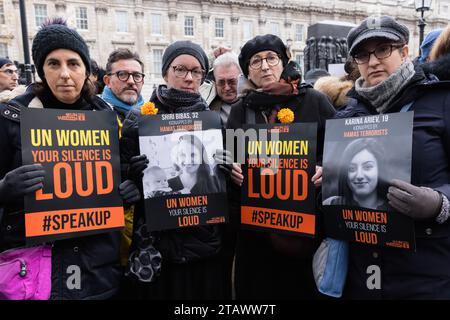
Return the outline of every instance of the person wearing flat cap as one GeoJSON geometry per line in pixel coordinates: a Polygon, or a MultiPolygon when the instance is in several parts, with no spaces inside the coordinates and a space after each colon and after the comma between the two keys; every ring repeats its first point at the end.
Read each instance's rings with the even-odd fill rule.
{"type": "MultiPolygon", "coordinates": [[[[233,104],[227,124],[228,129],[242,129],[245,125],[279,123],[278,110],[289,108],[293,114],[292,122],[318,122],[317,158],[320,164],[322,153],[326,119],[333,117],[335,111],[326,96],[308,86],[301,86],[296,90],[280,90],[286,82],[288,89],[290,80],[299,78],[299,71],[289,59],[286,47],[280,38],[271,34],[257,36],[250,40],[242,47],[239,60],[246,81],[245,85],[241,84],[238,103],[233,104]]],[[[318,293],[315,287],[311,269],[313,253],[318,244],[318,240],[276,234],[271,232],[259,232],[240,230],[238,226],[240,214],[240,197],[242,183],[245,183],[240,164],[234,163],[232,173],[233,188],[230,194],[233,211],[230,220],[235,225],[237,236],[235,271],[236,299],[310,299],[317,297],[318,293]]],[[[320,170],[313,178],[314,184],[318,186],[320,182],[320,170]]]]}
{"type": "MultiPolygon", "coordinates": [[[[144,207],[142,201],[136,206],[134,222],[134,233],[131,248],[129,275],[133,282],[135,297],[141,299],[226,299],[231,298],[231,276],[227,280],[226,275],[231,273],[231,264],[225,264],[222,252],[223,225],[196,226],[184,229],[169,230],[150,236],[148,231],[136,233],[136,230],[146,230],[144,207]],[[136,259],[142,256],[142,250],[147,251],[152,260],[150,264],[143,260],[139,261],[139,265],[149,265],[153,270],[151,278],[134,267],[136,259]],[[149,243],[153,250],[141,249],[147,248],[149,243]],[[229,265],[230,271],[226,270],[229,265]]],[[[165,49],[162,59],[162,73],[165,83],[155,89],[150,99],[158,109],[158,114],[178,113],[208,111],[209,107],[199,93],[199,87],[203,82],[209,68],[207,56],[200,46],[190,41],[176,41],[165,49]]],[[[225,164],[228,154],[223,150],[217,150],[213,158],[221,164],[215,166],[212,174],[208,164],[203,163],[193,170],[194,165],[185,165],[185,159],[178,163],[180,170],[179,176],[167,180],[169,187],[175,192],[192,194],[199,193],[223,192],[225,188],[223,174],[230,171],[225,164]]],[[[145,155],[139,155],[138,120],[142,116],[139,110],[132,109],[124,120],[121,143],[121,163],[129,166],[127,175],[138,184],[142,183],[142,174],[149,162],[145,155]]],[[[195,156],[195,152],[205,152],[200,142],[188,135],[181,138],[179,146],[190,146],[188,159],[195,156]]],[[[224,202],[216,206],[227,208],[224,202]]]]}
{"type": "MultiPolygon", "coordinates": [[[[42,164],[22,165],[20,130],[20,110],[24,108],[41,108],[79,110],[94,110],[100,112],[113,112],[106,102],[95,95],[92,85],[88,79],[90,72],[90,62],[88,46],[81,36],[73,29],[69,28],[62,18],[55,18],[42,25],[33,40],[32,49],[33,60],[41,81],[30,85],[25,93],[13,99],[7,104],[0,104],[0,251],[25,245],[24,213],[23,203],[24,195],[34,193],[44,187],[44,170],[42,164]]],[[[42,299],[110,299],[118,293],[120,277],[119,256],[120,233],[118,231],[70,239],[54,241],[51,251],[51,270],[41,269],[41,275],[51,277],[51,289],[48,295],[42,293],[42,299]],[[80,287],[76,289],[69,285],[68,277],[73,274],[73,266],[79,267],[80,287]]],[[[0,284],[0,291],[5,287],[0,284]]],[[[42,278],[43,283],[47,280],[42,278]]]]}
{"type": "Polygon", "coordinates": [[[415,250],[406,250],[388,247],[376,247],[350,242],[348,272],[343,296],[352,299],[450,299],[450,222],[449,218],[450,175],[450,84],[446,82],[439,82],[436,77],[424,73],[420,66],[414,67],[408,56],[409,29],[390,16],[373,16],[366,19],[349,32],[347,39],[350,54],[358,66],[361,76],[347,95],[354,100],[336,114],[336,118],[393,113],[410,111],[414,111],[411,183],[394,179],[388,182],[387,199],[390,207],[414,220],[416,245],[415,250]],[[379,281],[375,289],[367,285],[375,276],[379,281]],[[367,271],[369,266],[377,266],[376,275],[367,271]]]}

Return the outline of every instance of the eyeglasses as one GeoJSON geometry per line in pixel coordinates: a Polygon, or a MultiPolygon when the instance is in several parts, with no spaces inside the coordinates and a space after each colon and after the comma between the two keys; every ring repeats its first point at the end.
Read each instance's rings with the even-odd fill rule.
{"type": "Polygon", "coordinates": [[[229,87],[236,86],[238,81],[238,79],[237,78],[234,78],[230,79],[221,79],[216,82],[216,85],[219,87],[225,87],[227,84],[229,87]]]}
{"type": "Polygon", "coordinates": [[[126,71],[121,70],[113,73],[108,73],[109,76],[114,75],[116,75],[119,80],[125,82],[127,82],[130,76],[132,76],[135,83],[140,83],[144,80],[145,74],[137,72],[130,73],[126,71]]]}
{"type": "Polygon", "coordinates": [[[385,44],[379,46],[372,51],[362,52],[354,54],[353,57],[355,61],[358,65],[364,64],[369,62],[370,58],[370,57],[373,53],[375,57],[380,60],[385,59],[391,56],[394,47],[395,48],[400,48],[404,46],[403,44],[396,44],[398,45],[390,44],[385,44]]]}
{"type": "Polygon", "coordinates": [[[205,73],[205,71],[201,69],[197,68],[191,69],[187,69],[185,66],[179,65],[175,66],[172,66],[175,76],[181,78],[185,78],[189,72],[190,72],[193,79],[198,80],[202,79],[205,73]]]}
{"type": "Polygon", "coordinates": [[[256,56],[250,60],[249,67],[255,70],[256,70],[261,68],[263,60],[267,60],[266,61],[269,66],[274,66],[278,65],[280,61],[280,57],[278,55],[272,54],[270,54],[263,58],[256,56]]]}
{"type": "Polygon", "coordinates": [[[5,70],[0,70],[0,72],[4,72],[5,73],[9,76],[12,76],[14,74],[18,74],[18,70],[7,69],[5,70]]]}

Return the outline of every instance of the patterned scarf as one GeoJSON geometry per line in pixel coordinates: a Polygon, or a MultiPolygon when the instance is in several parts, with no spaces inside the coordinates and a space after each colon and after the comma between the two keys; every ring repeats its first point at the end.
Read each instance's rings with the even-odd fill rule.
{"type": "Polygon", "coordinates": [[[375,109],[380,113],[382,113],[387,110],[391,103],[397,95],[408,83],[415,74],[414,65],[408,58],[396,72],[390,75],[387,79],[375,86],[371,87],[364,87],[364,80],[361,76],[355,83],[355,89],[358,94],[370,102],[375,109]]]}

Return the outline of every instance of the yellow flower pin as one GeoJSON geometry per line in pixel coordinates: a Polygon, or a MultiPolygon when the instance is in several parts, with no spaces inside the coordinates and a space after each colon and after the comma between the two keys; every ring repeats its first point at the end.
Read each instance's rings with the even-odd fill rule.
{"type": "Polygon", "coordinates": [[[145,102],[141,108],[141,114],[144,115],[156,115],[158,112],[158,108],[156,108],[154,103],[152,102],[145,102]]]}
{"type": "Polygon", "coordinates": [[[294,120],[294,114],[292,110],[288,108],[284,108],[280,110],[279,110],[277,114],[277,116],[278,120],[282,123],[292,123],[294,120]]]}

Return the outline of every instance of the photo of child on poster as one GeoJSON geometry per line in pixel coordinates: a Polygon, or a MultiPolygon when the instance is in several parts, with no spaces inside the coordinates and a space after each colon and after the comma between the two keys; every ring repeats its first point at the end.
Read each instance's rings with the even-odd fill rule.
{"type": "Polygon", "coordinates": [[[148,137],[144,136],[140,137],[141,152],[147,155],[149,162],[147,169],[145,169],[143,178],[144,198],[147,199],[160,196],[164,196],[176,194],[204,194],[225,192],[226,187],[223,179],[216,179],[214,167],[215,169],[214,155],[216,150],[222,148],[220,138],[220,130],[213,130],[186,132],[175,132],[168,135],[148,137]]]}
{"type": "Polygon", "coordinates": [[[410,249],[414,247],[414,232],[413,223],[410,218],[395,211],[388,203],[387,195],[390,182],[394,179],[410,182],[411,176],[412,124],[412,113],[400,113],[334,120],[327,121],[326,134],[324,147],[322,193],[322,201],[327,235],[336,238],[376,245],[383,245],[410,249]]]}

